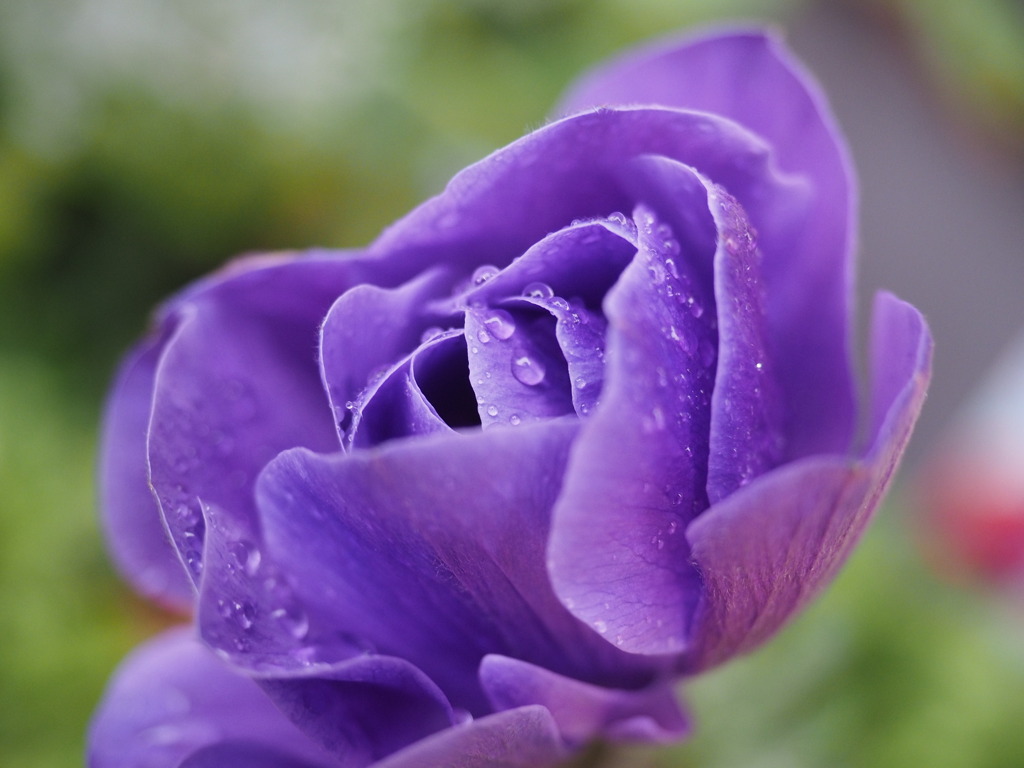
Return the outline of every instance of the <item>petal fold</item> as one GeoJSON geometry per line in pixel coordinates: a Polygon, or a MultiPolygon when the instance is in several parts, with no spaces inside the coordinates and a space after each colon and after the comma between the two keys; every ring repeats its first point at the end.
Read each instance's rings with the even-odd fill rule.
{"type": "Polygon", "coordinates": [[[873,325],[872,376],[874,398],[868,446],[862,459],[824,455],[800,460],[777,468],[734,493],[693,521],[686,532],[703,584],[703,598],[696,614],[691,649],[683,664],[689,672],[699,671],[753,648],[773,634],[833,578],[863,531],[887,489],[921,407],[931,370],[932,340],[923,318],[914,308],[886,293],[877,298],[873,325]]]}
{"type": "Polygon", "coordinates": [[[549,548],[549,569],[557,593],[570,610],[616,646],[634,653],[671,654],[685,649],[690,611],[701,588],[683,531],[688,522],[707,507],[706,485],[710,410],[717,344],[712,286],[698,265],[710,264],[715,245],[705,187],[691,173],[685,202],[695,209],[703,206],[705,214],[697,231],[675,231],[650,210],[638,207],[639,253],[604,301],[608,330],[604,387],[600,406],[584,425],[571,457],[564,490],[555,509],[549,548]],[[682,241],[696,252],[680,253],[682,241]],[[713,308],[694,313],[694,306],[713,308]]]}
{"type": "Polygon", "coordinates": [[[251,262],[248,266],[235,266],[195,288],[168,306],[165,315],[178,321],[157,366],[148,439],[150,478],[170,534],[195,581],[202,568],[203,504],[216,504],[228,513],[251,518],[253,511],[252,486],[259,471],[278,451],[299,445],[326,451],[338,446],[330,410],[322,388],[315,352],[320,322],[333,302],[350,281],[353,261],[320,257],[251,262]]]}
{"type": "Polygon", "coordinates": [[[667,742],[682,738],[689,729],[688,722],[680,710],[670,684],[662,683],[637,691],[602,688],[558,675],[547,670],[518,660],[496,655],[484,657],[480,672],[482,684],[495,708],[503,710],[535,703],[542,704],[550,711],[562,736],[568,743],[579,746],[597,737],[624,741],[667,742]]]}
{"type": "Polygon", "coordinates": [[[499,428],[468,434],[432,435],[392,443],[348,455],[318,456],[305,451],[289,451],[275,459],[260,478],[257,493],[269,555],[290,576],[296,595],[313,615],[321,615],[335,633],[357,636],[383,653],[407,658],[440,685],[454,705],[478,714],[489,711],[477,679],[478,662],[486,653],[501,651],[574,676],[615,684],[648,680],[652,664],[641,659],[633,661],[594,636],[557,602],[543,566],[550,510],[560,490],[567,453],[579,428],[575,420],[554,420],[540,424],[499,428]]]}
{"type": "Polygon", "coordinates": [[[139,344],[126,358],[122,364],[104,413],[100,452],[100,502],[108,546],[120,572],[139,592],[168,606],[184,610],[190,609],[194,594],[194,589],[171,542],[149,483],[146,456],[147,433],[152,405],[155,372],[168,337],[173,334],[173,323],[160,325],[152,337],[139,344]]]}
{"type": "Polygon", "coordinates": [[[850,446],[856,424],[855,396],[849,355],[853,249],[856,194],[852,163],[825,96],[810,75],[775,35],[753,30],[668,40],[659,46],[648,46],[600,66],[571,89],[556,112],[561,114],[626,105],[660,105],[715,114],[733,120],[767,141],[780,171],[808,180],[810,193],[803,211],[778,209],[767,215],[753,195],[698,159],[689,163],[732,193],[751,216],[765,254],[764,271],[771,336],[780,371],[785,371],[787,458],[845,450],[850,446]]]}
{"type": "Polygon", "coordinates": [[[253,681],[233,672],[185,630],[171,630],[139,647],[122,664],[111,681],[89,728],[88,761],[91,768],[175,768],[190,753],[226,741],[241,741],[281,755],[285,765],[312,765],[327,768],[338,765],[290,723],[253,681]]]}
{"type": "Polygon", "coordinates": [[[373,768],[548,768],[560,763],[569,755],[562,743],[551,715],[544,707],[535,705],[498,713],[438,733],[376,764],[373,768]]]}

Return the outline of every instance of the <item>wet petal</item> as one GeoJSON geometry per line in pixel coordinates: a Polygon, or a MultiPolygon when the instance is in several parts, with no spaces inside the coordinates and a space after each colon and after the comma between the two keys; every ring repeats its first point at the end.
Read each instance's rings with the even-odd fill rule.
{"type": "Polygon", "coordinates": [[[708,186],[709,204],[718,228],[718,243],[715,255],[715,286],[719,339],[718,363],[712,402],[708,487],[709,501],[713,504],[780,463],[785,448],[782,395],[778,382],[778,361],[772,356],[767,337],[765,310],[766,298],[756,234],[741,207],[724,189],[708,186]]]}
{"type": "Polygon", "coordinates": [[[261,680],[261,685],[284,714],[315,742],[321,746],[339,762],[347,764],[368,765],[465,718],[455,713],[437,686],[418,669],[404,659],[374,654],[365,654],[346,661],[332,664],[313,664],[305,669],[287,671],[284,679],[277,669],[261,680]]]}
{"type": "Polygon", "coordinates": [[[495,708],[501,710],[533,703],[542,704],[550,711],[563,738],[578,746],[597,737],[624,740],[667,742],[680,738],[688,732],[688,723],[680,710],[670,684],[660,684],[637,691],[602,688],[558,675],[547,670],[518,660],[496,655],[484,657],[480,670],[482,684],[495,708]]]}
{"type": "Polygon", "coordinates": [[[527,706],[478,719],[466,724],[445,730],[414,745],[375,765],[374,768],[546,768],[558,764],[568,756],[549,712],[542,706],[527,706]]]}
{"type": "Polygon", "coordinates": [[[161,325],[154,337],[143,342],[127,357],[122,365],[104,414],[100,466],[100,493],[106,536],[111,552],[120,572],[143,594],[167,605],[189,610],[195,593],[170,540],[148,480],[148,467],[146,459],[146,439],[152,405],[155,370],[168,338],[173,332],[173,324],[161,325]]]}
{"type": "Polygon", "coordinates": [[[332,766],[337,764],[291,724],[253,681],[235,673],[184,630],[174,630],[147,642],[125,660],[110,683],[90,726],[88,751],[89,765],[95,768],[176,768],[184,757],[201,748],[224,741],[243,741],[272,751],[302,765],[332,766]]]}
{"type": "Polygon", "coordinates": [[[320,363],[322,376],[335,416],[343,446],[348,447],[347,434],[353,414],[347,404],[357,401],[379,372],[410,354],[418,345],[425,329],[438,321],[424,309],[430,299],[450,288],[451,278],[444,269],[435,268],[397,288],[389,289],[363,284],[346,291],[331,307],[320,331],[320,363]]]}
{"type": "Polygon", "coordinates": [[[785,416],[790,458],[825,451],[843,451],[849,446],[855,426],[855,406],[848,348],[855,193],[851,161],[825,98],[813,80],[774,35],[755,31],[705,36],[689,41],[674,40],[629,54],[594,71],[570,92],[557,112],[564,114],[600,106],[651,104],[704,111],[734,120],[767,140],[781,171],[807,178],[812,194],[800,215],[787,215],[784,208],[768,215],[751,189],[723,176],[700,158],[686,161],[736,197],[758,230],[762,250],[770,329],[789,405],[785,416]]]}
{"type": "Polygon", "coordinates": [[[202,504],[215,504],[232,514],[248,518],[253,514],[252,485],[262,466],[281,450],[299,445],[327,451],[337,445],[332,416],[322,389],[315,353],[319,325],[328,308],[349,281],[352,262],[338,259],[299,259],[261,263],[256,268],[234,269],[171,305],[167,313],[178,322],[159,362],[154,381],[155,394],[148,440],[151,480],[172,538],[195,579],[201,570],[202,504]]]}
{"type": "Polygon", "coordinates": [[[348,435],[353,448],[366,448],[392,439],[436,432],[450,432],[453,428],[474,424],[475,402],[467,380],[468,372],[464,334],[460,331],[448,331],[430,338],[379,378],[375,378],[359,398],[349,408],[352,414],[348,435]]]}
{"type": "Polygon", "coordinates": [[[412,276],[440,262],[470,273],[484,260],[501,270],[551,233],[570,226],[573,221],[609,218],[616,212],[631,212],[636,201],[623,183],[629,163],[640,154],[663,155],[692,166],[736,195],[757,225],[780,218],[803,223],[808,189],[799,179],[777,172],[767,143],[733,122],[710,115],[667,109],[627,108],[576,115],[543,127],[457,174],[442,194],[425,203],[387,229],[367,252],[394,271],[412,276]]]}
{"type": "Polygon", "coordinates": [[[691,650],[686,661],[689,671],[703,669],[756,646],[772,634],[826,585],[848,556],[886,490],[922,403],[931,365],[931,337],[918,311],[885,293],[877,299],[873,337],[873,434],[867,454],[859,460],[836,456],[809,457],[778,468],[737,491],[696,519],[685,532],[704,584],[704,599],[697,613],[691,650]]]}
{"type": "Polygon", "coordinates": [[[635,229],[627,226],[627,219],[621,212],[607,218],[576,222],[544,237],[491,279],[467,293],[463,299],[464,304],[493,304],[508,296],[543,294],[581,298],[590,308],[599,309],[603,297],[636,252],[635,229]]]}
{"type": "Polygon", "coordinates": [[[684,242],[700,243],[701,252],[678,255],[679,243],[666,236],[671,232],[650,210],[638,209],[640,251],[608,297],[604,308],[609,324],[604,390],[600,407],[584,426],[568,467],[565,489],[554,512],[548,564],[557,593],[573,613],[628,652],[673,653],[685,647],[688,613],[700,591],[697,575],[690,564],[688,544],[683,533],[686,523],[707,507],[706,483],[710,404],[717,340],[713,310],[697,315],[691,311],[690,298],[703,307],[713,307],[712,289],[695,265],[709,262],[715,244],[705,188],[697,182],[688,188],[690,206],[704,206],[705,220],[700,232],[678,234],[684,242]]]}
{"type": "Polygon", "coordinates": [[[469,380],[475,392],[481,424],[486,429],[493,425],[516,425],[565,415],[573,412],[571,387],[566,364],[555,337],[555,322],[550,316],[533,311],[502,310],[509,319],[508,327],[514,327],[514,331],[505,338],[496,337],[486,323],[495,316],[495,309],[470,307],[465,312],[466,341],[469,351],[469,380]]]}
{"type": "Polygon", "coordinates": [[[644,681],[650,674],[651,662],[629,658],[595,636],[566,612],[554,597],[543,566],[549,511],[559,492],[567,453],[579,426],[574,420],[554,420],[544,423],[458,435],[436,435],[385,444],[374,451],[321,457],[304,451],[286,452],[271,464],[261,478],[257,490],[268,550],[292,578],[297,594],[314,612],[333,615],[334,631],[358,635],[384,653],[408,658],[440,685],[455,705],[477,713],[489,711],[477,681],[477,664],[486,653],[499,652],[529,660],[560,672],[612,685],[644,681]]]}

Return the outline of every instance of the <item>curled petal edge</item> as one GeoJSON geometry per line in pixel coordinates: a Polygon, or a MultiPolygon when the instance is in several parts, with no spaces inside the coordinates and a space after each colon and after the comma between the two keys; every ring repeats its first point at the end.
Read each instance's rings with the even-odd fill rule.
{"type": "Polygon", "coordinates": [[[932,340],[924,319],[915,308],[884,292],[876,298],[872,337],[873,404],[868,445],[861,457],[815,456],[793,462],[765,475],[708,510],[688,527],[686,532],[703,585],[703,595],[694,616],[689,647],[681,658],[682,671],[693,674],[753,648],[776,632],[832,579],[861,535],[891,481],[924,399],[931,370],[932,340]]]}

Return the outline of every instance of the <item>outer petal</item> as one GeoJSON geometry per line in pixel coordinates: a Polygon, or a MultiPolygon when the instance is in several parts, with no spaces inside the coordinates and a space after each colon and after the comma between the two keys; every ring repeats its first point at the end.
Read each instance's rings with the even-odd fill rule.
{"type": "Polygon", "coordinates": [[[483,686],[496,709],[502,710],[533,703],[543,704],[551,713],[563,738],[570,743],[580,745],[598,736],[618,740],[666,742],[682,738],[689,729],[688,723],[680,710],[670,684],[662,683],[637,691],[602,688],[558,675],[542,668],[502,656],[492,655],[484,658],[480,673],[483,686]]]}
{"type": "Polygon", "coordinates": [[[423,204],[385,231],[367,252],[379,260],[379,271],[408,278],[439,262],[470,272],[484,259],[501,269],[550,234],[570,225],[572,221],[609,217],[615,212],[632,212],[637,199],[623,182],[629,162],[643,154],[664,155],[694,167],[735,194],[759,228],[769,224],[783,226],[787,232],[806,222],[808,190],[803,180],[780,172],[774,164],[769,146],[760,138],[733,122],[713,115],[658,108],[632,108],[599,111],[567,118],[539,129],[456,175],[442,194],[423,204]]]}
{"type": "Polygon", "coordinates": [[[141,343],[124,361],[106,408],[103,423],[100,466],[100,499],[107,540],[114,560],[122,574],[143,594],[171,606],[188,609],[193,598],[193,588],[171,543],[149,484],[146,456],[146,441],[153,395],[153,382],[158,361],[173,327],[161,327],[155,337],[141,343]]]}
{"type": "Polygon", "coordinates": [[[177,325],[162,355],[154,379],[155,392],[148,439],[150,478],[173,540],[195,578],[201,569],[202,505],[215,504],[230,514],[250,517],[253,513],[252,488],[257,473],[277,452],[295,445],[327,450],[338,446],[333,421],[321,384],[315,352],[319,325],[329,306],[353,277],[355,262],[343,259],[303,258],[233,268],[195,288],[167,308],[164,319],[177,325]]]}
{"type": "Polygon", "coordinates": [[[148,642],[127,658],[113,678],[90,726],[88,756],[90,768],[176,768],[183,758],[201,748],[224,741],[235,741],[268,750],[290,760],[282,765],[339,766],[288,721],[253,681],[234,673],[185,630],[174,630],[148,642]]]}
{"type": "Polygon", "coordinates": [[[675,190],[679,204],[703,213],[687,231],[667,229],[652,212],[639,208],[640,251],[604,302],[609,325],[604,386],[601,405],[583,427],[567,470],[565,489],[554,511],[548,561],[554,587],[567,608],[626,651],[659,654],[680,652],[685,646],[690,612],[699,594],[699,578],[689,561],[689,546],[683,532],[689,520],[707,508],[706,486],[711,404],[717,343],[712,288],[699,265],[709,265],[715,250],[715,230],[707,204],[707,190],[692,173],[686,172],[690,183],[675,190]],[[687,249],[681,256],[677,237],[687,249]]]}
{"type": "Polygon", "coordinates": [[[555,765],[567,756],[550,713],[544,707],[535,705],[499,713],[442,731],[376,764],[373,768],[544,768],[555,765]]]}
{"type": "Polygon", "coordinates": [[[863,459],[854,461],[837,456],[811,457],[785,465],[736,492],[695,520],[686,531],[692,553],[704,583],[704,599],[698,612],[685,667],[696,672],[754,647],[776,631],[832,578],[855,544],[889,483],[923,401],[931,366],[931,339],[922,317],[915,309],[885,293],[877,299],[873,337],[873,405],[871,445],[863,459]]]}
{"type": "Polygon", "coordinates": [[[629,54],[594,71],[569,92],[557,113],[564,114],[601,106],[652,104],[703,111],[735,120],[766,140],[773,149],[780,170],[808,178],[814,189],[810,208],[799,221],[759,214],[749,193],[698,160],[690,163],[740,199],[758,230],[765,255],[765,275],[773,349],[780,370],[788,373],[783,382],[789,406],[786,416],[789,457],[844,450],[849,446],[855,425],[854,395],[848,352],[851,291],[852,226],[855,197],[851,162],[825,99],[809,75],[774,36],[758,32],[712,35],[689,41],[672,41],[629,54]]]}
{"type": "Polygon", "coordinates": [[[465,719],[464,714],[456,715],[440,690],[421,671],[404,659],[374,654],[364,654],[336,664],[312,664],[301,670],[273,670],[260,683],[283,713],[304,732],[343,764],[367,765],[434,733],[465,719]]]}
{"type": "Polygon", "coordinates": [[[316,768],[313,764],[273,750],[263,745],[242,741],[232,741],[212,744],[193,752],[177,768],[224,768],[237,766],[247,768],[316,768]]]}
{"type": "Polygon", "coordinates": [[[600,640],[563,609],[552,592],[543,565],[550,507],[560,490],[566,454],[577,431],[576,421],[552,421],[466,434],[434,435],[390,443],[372,451],[324,457],[297,450],[280,455],[261,476],[257,490],[268,551],[293,581],[297,596],[316,614],[332,617],[334,632],[355,634],[385,653],[409,659],[438,683],[455,705],[479,714],[489,710],[476,678],[479,661],[489,651],[520,657],[566,674],[612,685],[644,686],[651,676],[652,662],[627,656],[600,640]]]}

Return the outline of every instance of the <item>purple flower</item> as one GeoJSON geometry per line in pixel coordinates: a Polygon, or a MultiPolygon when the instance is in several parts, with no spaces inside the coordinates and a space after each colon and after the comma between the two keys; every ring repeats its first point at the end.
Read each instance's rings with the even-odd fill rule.
{"type": "Polygon", "coordinates": [[[869,410],[856,409],[849,351],[853,195],[848,160],[822,97],[776,39],[755,32],[709,36],[642,51],[590,75],[562,103],[565,115],[458,174],[445,191],[393,225],[365,250],[245,258],[183,291],[159,309],[153,333],[125,361],[106,414],[101,483],[108,533],[118,565],[143,594],[194,611],[195,631],[170,632],[137,651],[117,673],[92,725],[90,753],[93,766],[540,766],[558,760],[589,739],[671,740],[688,726],[673,694],[673,682],[750,649],[769,637],[834,575],[880,501],[920,407],[929,373],[931,339],[917,310],[884,293],[875,302],[869,410]]]}

